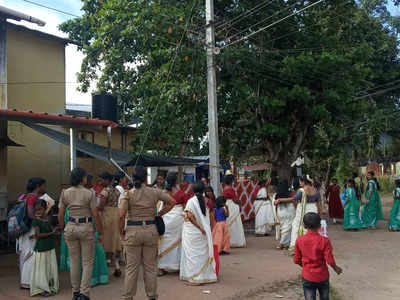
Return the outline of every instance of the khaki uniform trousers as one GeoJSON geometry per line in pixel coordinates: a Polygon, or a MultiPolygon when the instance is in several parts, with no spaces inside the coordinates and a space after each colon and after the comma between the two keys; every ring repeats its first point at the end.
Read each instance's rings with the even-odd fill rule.
{"type": "Polygon", "coordinates": [[[72,289],[73,293],[79,292],[88,297],[90,296],[90,286],[94,261],[95,239],[95,235],[93,225],[92,223],[87,223],[77,224],[69,222],[66,227],[64,232],[64,236],[68,249],[70,257],[70,273],[72,289]],[[82,275],[82,279],[81,276],[81,261],[83,266],[82,275]]]}
{"type": "Polygon", "coordinates": [[[157,299],[157,270],[158,240],[159,236],[155,225],[144,225],[142,226],[127,226],[125,241],[124,246],[126,250],[127,263],[125,271],[125,281],[124,294],[123,296],[125,300],[132,300],[136,294],[137,288],[137,283],[139,268],[142,264],[143,270],[143,274],[146,294],[149,299],[157,299]]]}

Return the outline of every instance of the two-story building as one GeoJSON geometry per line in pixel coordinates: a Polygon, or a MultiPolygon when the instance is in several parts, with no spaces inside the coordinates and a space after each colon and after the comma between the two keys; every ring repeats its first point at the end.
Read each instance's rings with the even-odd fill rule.
{"type": "MultiPolygon", "coordinates": [[[[9,204],[15,202],[19,194],[23,193],[28,179],[32,177],[42,177],[46,179],[48,192],[53,198],[57,199],[61,189],[69,183],[69,175],[71,167],[71,150],[68,143],[64,143],[29,126],[24,122],[30,122],[67,135],[73,127],[77,139],[108,147],[107,134],[105,128],[110,125],[113,129],[111,144],[112,148],[129,151],[129,146],[134,134],[134,128],[120,128],[113,122],[94,119],[87,117],[71,117],[65,115],[66,93],[66,64],[65,47],[72,41],[7,21],[9,19],[19,20],[23,19],[41,21],[28,16],[0,7],[0,144],[0,221],[5,219],[9,204]]],[[[115,168],[109,162],[98,160],[84,153],[78,151],[75,165],[86,168],[88,172],[96,176],[104,169],[115,172],[115,168]]]]}

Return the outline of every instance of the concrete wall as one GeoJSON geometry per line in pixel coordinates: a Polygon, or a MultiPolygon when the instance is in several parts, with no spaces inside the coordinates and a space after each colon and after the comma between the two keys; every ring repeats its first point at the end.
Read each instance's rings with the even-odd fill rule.
{"type": "MultiPolygon", "coordinates": [[[[64,42],[44,37],[9,26],[7,32],[7,53],[8,97],[8,109],[31,110],[35,112],[64,113],[65,97],[65,59],[64,42]]],[[[55,197],[59,193],[62,183],[66,181],[68,166],[68,148],[40,134],[18,122],[9,122],[8,131],[9,137],[16,142],[26,147],[8,147],[8,184],[9,202],[14,201],[18,195],[24,191],[28,178],[35,176],[43,177],[47,180],[49,193],[55,197]]],[[[58,130],[63,130],[59,127],[51,127],[58,130]]]]}

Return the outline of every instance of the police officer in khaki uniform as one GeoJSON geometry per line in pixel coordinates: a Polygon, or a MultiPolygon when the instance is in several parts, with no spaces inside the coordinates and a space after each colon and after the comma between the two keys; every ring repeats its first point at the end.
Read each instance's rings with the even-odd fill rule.
{"type": "Polygon", "coordinates": [[[134,188],[125,193],[121,199],[119,207],[121,216],[120,225],[121,236],[125,242],[124,247],[126,248],[127,262],[125,276],[125,284],[123,298],[126,300],[132,300],[136,294],[139,266],[142,265],[144,274],[145,291],[149,299],[157,299],[157,266],[158,242],[159,236],[155,225],[156,207],[158,201],[164,201],[164,207],[157,215],[162,216],[172,209],[175,204],[175,200],[166,193],[161,190],[145,186],[145,182],[147,175],[143,167],[138,166],[133,175],[135,182],[134,188]],[[125,218],[127,215],[127,220],[126,233],[125,230],[125,218]]]}
{"type": "Polygon", "coordinates": [[[71,187],[62,191],[59,203],[59,213],[58,218],[59,224],[64,230],[64,236],[68,249],[70,257],[70,272],[73,295],[73,300],[88,300],[90,295],[90,286],[94,259],[95,239],[95,231],[93,222],[95,219],[98,232],[98,241],[101,245],[103,238],[103,231],[102,224],[97,212],[97,205],[94,193],[83,186],[87,184],[87,175],[85,170],[76,167],[71,174],[71,187]],[[64,215],[67,207],[69,211],[69,219],[65,227],[64,220],[64,215]],[[81,280],[81,261],[83,267],[81,280]]]}
{"type": "Polygon", "coordinates": [[[116,188],[112,186],[113,177],[109,172],[105,172],[99,175],[101,179],[101,185],[105,188],[99,193],[100,202],[98,208],[102,215],[104,234],[104,250],[107,256],[107,263],[110,264],[113,260],[115,267],[114,276],[119,277],[121,276],[119,261],[121,250],[121,244],[119,232],[119,221],[120,219],[118,205],[120,193],[116,188]]]}

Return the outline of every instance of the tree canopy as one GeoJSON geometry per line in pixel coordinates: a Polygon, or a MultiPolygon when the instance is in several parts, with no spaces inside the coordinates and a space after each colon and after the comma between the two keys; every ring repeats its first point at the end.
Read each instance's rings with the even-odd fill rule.
{"type": "MultiPolygon", "coordinates": [[[[291,163],[304,151],[325,171],[334,160],[335,153],[347,151],[370,157],[375,156],[367,149],[375,149],[381,134],[395,130],[398,123],[399,67],[398,30],[400,26],[399,19],[391,15],[386,8],[387,1],[367,0],[358,2],[345,0],[325,0],[301,12],[311,1],[236,1],[216,0],[216,40],[222,52],[217,56],[219,125],[222,157],[243,161],[250,156],[260,156],[275,165],[281,177],[288,177],[291,163]],[[264,27],[269,27],[248,38],[246,36],[264,27]]],[[[205,17],[203,1],[84,0],[84,16],[61,24],[61,29],[69,34],[70,38],[79,42],[85,57],[78,79],[84,92],[96,78],[98,89],[117,94],[124,119],[141,119],[134,151],[154,150],[164,154],[195,154],[207,149],[207,103],[205,41],[205,17]]]]}

